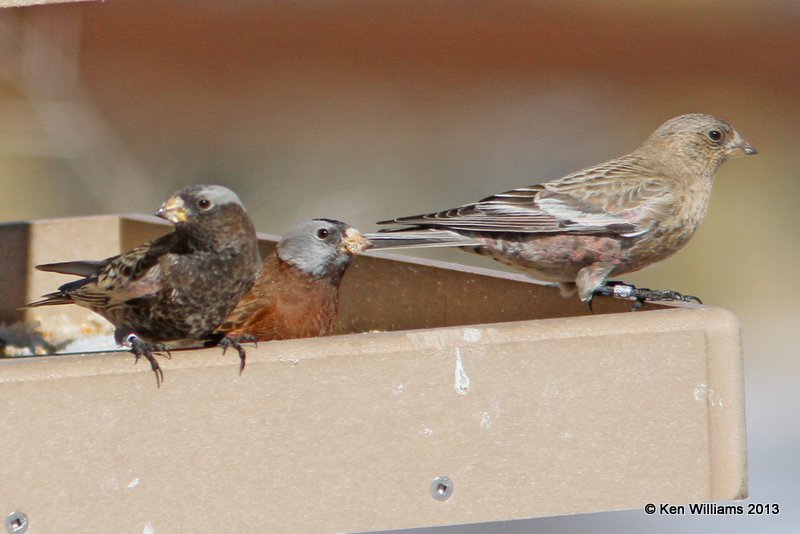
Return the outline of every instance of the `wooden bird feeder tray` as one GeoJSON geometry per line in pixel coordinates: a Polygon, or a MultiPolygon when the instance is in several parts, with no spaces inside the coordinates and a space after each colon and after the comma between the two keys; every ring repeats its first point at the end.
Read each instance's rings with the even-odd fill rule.
{"type": "MultiPolygon", "coordinates": [[[[124,352],[0,359],[0,404],[4,407],[0,499],[5,512],[22,510],[37,532],[140,532],[148,523],[157,532],[334,532],[379,530],[492,521],[637,508],[647,503],[688,503],[745,498],[747,490],[742,361],[738,322],[727,310],[702,305],[646,306],[644,311],[628,313],[630,302],[599,298],[593,315],[576,299],[561,299],[556,288],[531,282],[525,277],[428,261],[366,256],[356,259],[343,283],[338,336],[266,343],[248,347],[247,369],[239,377],[237,354],[214,349],[173,352],[171,360],[161,359],[166,381],[158,390],[149,367],[124,352]]],[[[144,216],[101,216],[2,225],[0,231],[6,252],[0,263],[6,296],[1,309],[4,321],[38,318],[46,328],[51,313],[81,322],[92,314],[76,305],[20,311],[18,306],[56,288],[70,277],[34,271],[35,263],[110,256],[170,230],[144,216]]]]}

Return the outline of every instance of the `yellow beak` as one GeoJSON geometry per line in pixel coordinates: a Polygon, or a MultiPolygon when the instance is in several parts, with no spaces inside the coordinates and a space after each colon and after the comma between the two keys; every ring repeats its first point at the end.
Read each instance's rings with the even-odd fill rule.
{"type": "Polygon", "coordinates": [[[188,216],[183,199],[178,196],[173,196],[164,203],[161,206],[156,212],[155,215],[171,222],[174,224],[185,222],[188,216]]]}

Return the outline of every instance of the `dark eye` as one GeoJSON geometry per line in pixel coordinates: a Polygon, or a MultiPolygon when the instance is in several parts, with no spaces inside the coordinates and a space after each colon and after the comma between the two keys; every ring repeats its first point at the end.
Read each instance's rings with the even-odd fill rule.
{"type": "Polygon", "coordinates": [[[320,239],[326,239],[329,235],[329,231],[324,228],[320,228],[316,233],[317,237],[320,239]]]}
{"type": "Polygon", "coordinates": [[[207,210],[211,207],[212,203],[211,201],[205,198],[202,198],[197,201],[197,206],[202,210],[207,210]]]}
{"type": "Polygon", "coordinates": [[[720,141],[722,137],[722,133],[720,131],[716,130],[710,130],[707,135],[709,139],[715,142],[716,142],[720,141]]]}

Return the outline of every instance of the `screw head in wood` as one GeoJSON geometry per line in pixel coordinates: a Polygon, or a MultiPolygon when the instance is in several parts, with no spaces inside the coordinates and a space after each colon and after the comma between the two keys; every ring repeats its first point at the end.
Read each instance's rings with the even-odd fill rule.
{"type": "Polygon", "coordinates": [[[28,523],[28,517],[22,512],[18,511],[14,511],[6,517],[5,523],[6,529],[9,534],[23,534],[27,531],[28,523]]]}
{"type": "Polygon", "coordinates": [[[452,495],[454,486],[452,481],[447,476],[438,476],[430,483],[430,493],[433,498],[439,501],[446,501],[452,495]]]}

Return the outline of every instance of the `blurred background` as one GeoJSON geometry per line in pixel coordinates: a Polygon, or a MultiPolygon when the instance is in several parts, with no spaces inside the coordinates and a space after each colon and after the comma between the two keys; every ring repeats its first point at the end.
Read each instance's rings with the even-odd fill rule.
{"type": "MultiPolygon", "coordinates": [[[[759,156],[727,162],[718,173],[708,218],[692,242],[675,258],[625,279],[642,286],[680,290],[736,312],[742,324],[746,369],[751,502],[781,504],[780,515],[767,517],[656,517],[639,510],[430,530],[449,534],[593,531],[597,532],[797,532],[800,527],[800,432],[797,422],[800,341],[797,263],[800,259],[800,179],[800,4],[791,0],[664,1],[400,1],[112,0],[0,10],[0,220],[8,221],[107,213],[152,213],[172,191],[191,182],[229,185],[240,194],[260,231],[280,233],[302,218],[323,216],[345,220],[368,232],[376,220],[457,206],[503,190],[553,178],[631,151],[666,119],[687,112],[711,113],[729,120],[759,151],[759,156]]],[[[499,264],[455,251],[440,251],[436,258],[500,269],[499,264]]]]}

